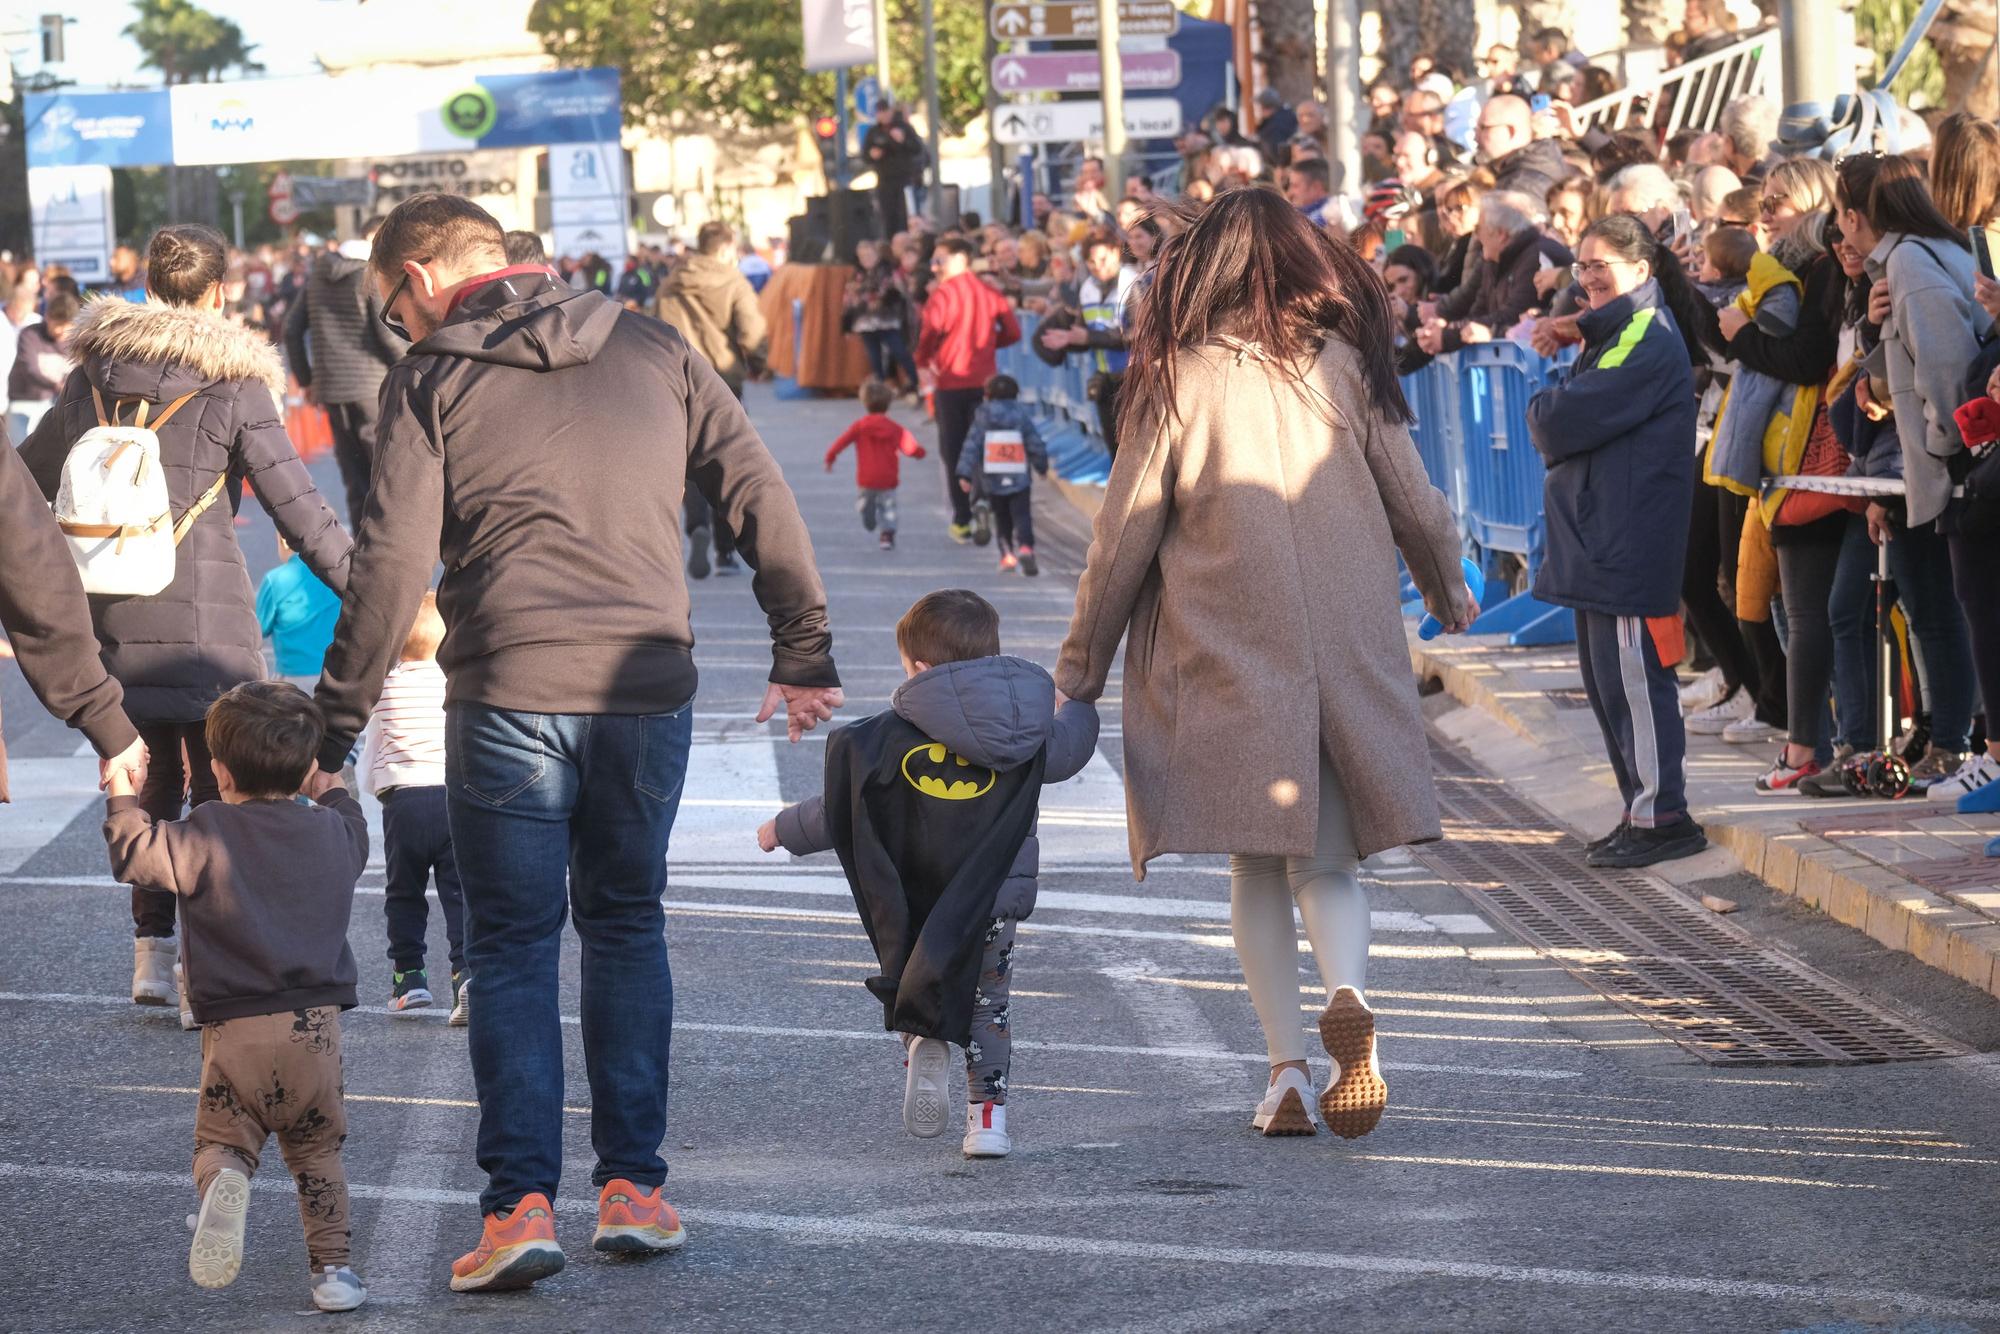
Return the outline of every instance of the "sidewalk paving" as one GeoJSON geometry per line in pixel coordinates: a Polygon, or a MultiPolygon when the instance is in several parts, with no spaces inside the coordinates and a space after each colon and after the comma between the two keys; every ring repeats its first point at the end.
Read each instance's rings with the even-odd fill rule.
{"type": "MultiPolygon", "coordinates": [[[[2000,816],[1959,816],[1950,804],[1912,797],[1897,801],[1761,796],[1752,785],[1771,760],[1772,744],[1730,745],[1717,738],[1689,736],[1687,763],[1689,804],[1719,850],[1653,870],[1681,884],[1741,868],[1773,888],[1991,994],[2000,996],[2000,860],[1984,856],[1985,845],[2000,829],[2000,816]]],[[[1595,720],[1585,701],[1573,646],[1516,649],[1497,636],[1419,641],[1410,624],[1412,662],[1421,679],[1437,682],[1453,700],[1513,733],[1513,746],[1487,736],[1483,761],[1499,769],[1518,791],[1587,838],[1600,834],[1620,817],[1620,803],[1595,720]]],[[[1438,721],[1448,735],[1474,727],[1462,718],[1438,721]]]]}

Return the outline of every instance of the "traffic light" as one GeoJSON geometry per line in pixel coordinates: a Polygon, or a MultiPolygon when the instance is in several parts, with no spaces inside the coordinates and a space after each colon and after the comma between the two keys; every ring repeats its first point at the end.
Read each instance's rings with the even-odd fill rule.
{"type": "Polygon", "coordinates": [[[823,152],[829,150],[839,131],[839,119],[831,114],[817,118],[814,124],[814,132],[823,152]]]}

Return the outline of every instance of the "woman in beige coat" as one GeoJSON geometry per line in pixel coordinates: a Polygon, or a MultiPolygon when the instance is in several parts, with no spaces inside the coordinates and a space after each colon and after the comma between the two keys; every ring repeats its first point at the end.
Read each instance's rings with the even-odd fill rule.
{"type": "Polygon", "coordinates": [[[1167,248],[1137,317],[1117,457],[1055,680],[1069,697],[1097,700],[1128,630],[1123,706],[1128,811],[1135,873],[1162,852],[1231,853],[1233,937],[1268,1044],[1272,1079],[1252,1125],[1267,1135],[1315,1133],[1314,1097],[1304,1059],[1293,903],[1297,901],[1330,1000],[1319,1029],[1337,1069],[1317,1103],[1334,1132],[1352,1138],[1374,1128],[1386,1100],[1363,991],[1370,913],[1356,874],[1361,856],[1441,836],[1419,703],[1399,613],[1396,553],[1399,548],[1429,607],[1450,630],[1462,630],[1478,611],[1460,572],[1458,534],[1447,502],[1424,475],[1391,361],[1392,322],[1385,291],[1372,269],[1271,191],[1248,189],[1221,194],[1167,248]]]}

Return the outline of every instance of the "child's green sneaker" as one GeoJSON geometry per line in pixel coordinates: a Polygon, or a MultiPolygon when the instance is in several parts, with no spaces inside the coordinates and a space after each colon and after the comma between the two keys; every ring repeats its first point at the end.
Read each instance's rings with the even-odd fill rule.
{"type": "Polygon", "coordinates": [[[392,994],[388,1008],[394,1012],[404,1012],[431,1006],[434,998],[429,990],[426,971],[420,968],[408,971],[398,971],[393,974],[392,994]]]}

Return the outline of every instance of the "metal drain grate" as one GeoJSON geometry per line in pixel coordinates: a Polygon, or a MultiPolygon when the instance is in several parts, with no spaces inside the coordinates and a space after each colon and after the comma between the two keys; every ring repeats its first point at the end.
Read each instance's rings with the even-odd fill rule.
{"type": "Polygon", "coordinates": [[[1967,1049],[1876,1005],[1833,979],[1776,952],[1642,872],[1602,871],[1586,866],[1580,843],[1457,751],[1433,741],[1433,756],[1445,819],[1446,841],[1417,849],[1418,855],[1441,874],[1475,893],[1502,924],[1611,1001],[1653,1023],[1708,1063],[1753,1065],[1827,1065],[1943,1058],[1967,1054],[1967,1049]]]}

